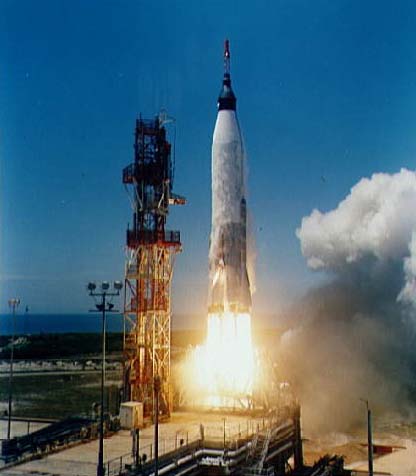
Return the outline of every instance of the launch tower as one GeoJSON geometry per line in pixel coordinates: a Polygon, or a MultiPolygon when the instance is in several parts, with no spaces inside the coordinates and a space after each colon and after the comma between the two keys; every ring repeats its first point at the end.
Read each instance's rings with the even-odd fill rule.
{"type": "Polygon", "coordinates": [[[123,169],[123,182],[130,192],[134,220],[127,230],[127,254],[125,271],[124,322],[124,399],[142,402],[144,418],[153,415],[153,386],[156,375],[160,379],[159,410],[161,415],[170,416],[172,401],[170,375],[171,294],[171,281],[175,254],[181,251],[180,232],[165,229],[170,204],[185,204],[185,199],[172,193],[174,165],[171,155],[171,146],[167,139],[163,118],[159,117],[151,121],[140,118],[136,120],[134,150],[134,162],[123,169]]]}

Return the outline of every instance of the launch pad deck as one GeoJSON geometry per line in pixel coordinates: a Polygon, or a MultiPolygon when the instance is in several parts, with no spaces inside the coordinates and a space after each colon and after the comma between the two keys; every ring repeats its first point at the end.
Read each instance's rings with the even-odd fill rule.
{"type": "MultiPolygon", "coordinates": [[[[258,431],[267,426],[267,417],[244,415],[238,415],[234,413],[206,412],[175,412],[169,421],[159,425],[159,456],[167,454],[200,440],[202,430],[206,439],[215,442],[220,447],[236,439],[250,438],[258,431]]],[[[0,469],[0,474],[6,474],[10,476],[24,476],[32,474],[39,474],[59,476],[92,476],[96,474],[98,446],[98,440],[93,440],[57,452],[40,459],[36,459],[4,469],[0,469]]],[[[133,463],[132,452],[133,445],[131,432],[127,430],[122,430],[104,439],[104,448],[106,475],[119,474],[120,470],[133,463]]],[[[146,455],[146,460],[150,461],[154,457],[153,426],[149,426],[139,431],[139,449],[140,456],[146,455]]]]}

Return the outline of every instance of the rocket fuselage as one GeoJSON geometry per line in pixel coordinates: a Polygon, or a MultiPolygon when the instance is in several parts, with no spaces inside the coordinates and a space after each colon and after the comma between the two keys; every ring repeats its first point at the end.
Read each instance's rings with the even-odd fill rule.
{"type": "Polygon", "coordinates": [[[229,57],[228,42],[226,42],[225,59],[225,71],[222,89],[218,101],[218,113],[213,136],[212,153],[212,223],[210,243],[210,280],[211,286],[209,312],[216,312],[228,311],[241,313],[250,311],[251,305],[251,295],[246,263],[247,249],[247,229],[245,190],[244,152],[241,134],[236,114],[236,99],[232,90],[229,69],[229,57]]]}

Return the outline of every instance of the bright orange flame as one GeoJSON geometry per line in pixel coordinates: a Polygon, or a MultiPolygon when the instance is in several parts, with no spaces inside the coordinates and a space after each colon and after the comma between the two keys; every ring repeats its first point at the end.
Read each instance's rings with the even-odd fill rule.
{"type": "Polygon", "coordinates": [[[249,406],[253,390],[253,383],[255,366],[251,332],[251,316],[247,313],[235,313],[229,312],[209,314],[208,319],[207,339],[204,345],[196,348],[193,355],[193,386],[197,388],[199,396],[198,403],[217,407],[249,406]]]}

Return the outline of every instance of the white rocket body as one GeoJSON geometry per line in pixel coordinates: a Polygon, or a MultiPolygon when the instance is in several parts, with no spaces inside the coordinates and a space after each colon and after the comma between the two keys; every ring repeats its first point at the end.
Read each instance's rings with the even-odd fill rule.
{"type": "Polygon", "coordinates": [[[227,44],[225,57],[226,65],[222,90],[218,102],[218,113],[213,136],[212,153],[212,223],[210,245],[210,312],[219,312],[228,311],[241,313],[250,311],[251,305],[251,295],[246,262],[247,253],[246,232],[247,223],[246,215],[244,153],[241,134],[236,114],[236,99],[232,91],[229,70],[229,55],[227,44]]]}

